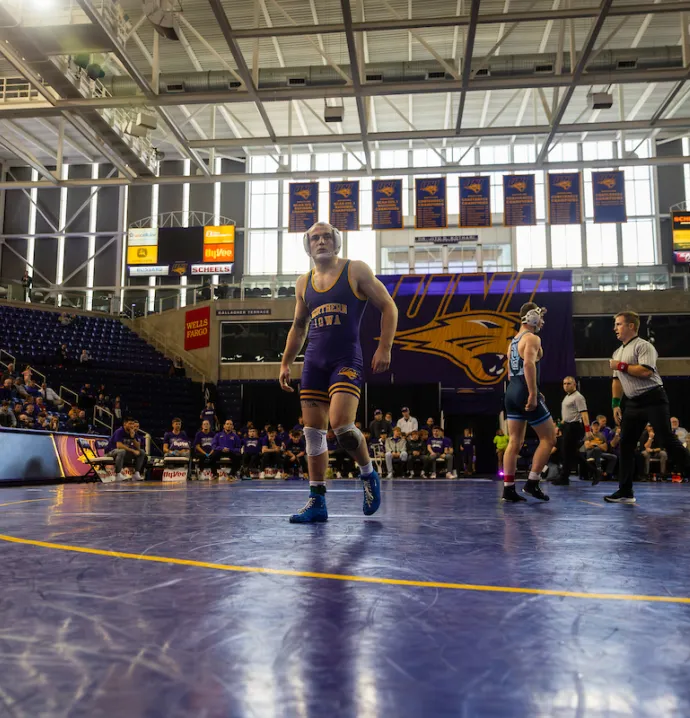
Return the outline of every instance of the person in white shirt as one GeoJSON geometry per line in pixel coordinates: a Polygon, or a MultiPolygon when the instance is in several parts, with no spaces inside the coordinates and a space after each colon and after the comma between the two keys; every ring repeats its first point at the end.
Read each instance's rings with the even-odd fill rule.
{"type": "Polygon", "coordinates": [[[403,436],[407,436],[413,431],[418,431],[418,420],[410,415],[410,411],[408,407],[402,407],[402,417],[398,420],[396,425],[401,431],[403,436]]]}
{"type": "Polygon", "coordinates": [[[80,363],[84,364],[88,364],[91,360],[91,357],[86,349],[83,349],[79,358],[80,363]]]}
{"type": "Polygon", "coordinates": [[[685,428],[681,427],[678,417],[671,417],[671,428],[672,432],[678,439],[683,446],[687,448],[687,444],[688,432],[685,428]]]}

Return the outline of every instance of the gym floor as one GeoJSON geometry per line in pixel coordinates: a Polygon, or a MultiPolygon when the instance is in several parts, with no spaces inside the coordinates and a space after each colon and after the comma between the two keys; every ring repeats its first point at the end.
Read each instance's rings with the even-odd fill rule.
{"type": "Polygon", "coordinates": [[[145,718],[383,717],[388,718],[487,717],[690,716],[690,540],[690,487],[682,484],[640,484],[636,506],[606,505],[601,498],[612,485],[548,487],[552,500],[545,504],[502,505],[499,483],[488,481],[385,481],[382,509],[368,520],[361,515],[362,494],[357,481],[335,481],[328,494],[330,520],[322,525],[290,525],[286,518],[306,502],[307,486],[296,482],[82,485],[3,489],[0,493],[0,661],[0,717],[25,718],[70,716],[145,718]]]}

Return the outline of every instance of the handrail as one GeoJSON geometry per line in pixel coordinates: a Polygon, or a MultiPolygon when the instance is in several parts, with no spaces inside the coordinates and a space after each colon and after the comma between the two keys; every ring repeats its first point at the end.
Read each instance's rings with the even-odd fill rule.
{"type": "Polygon", "coordinates": [[[0,363],[4,368],[8,367],[10,363],[15,365],[16,370],[16,361],[15,357],[5,350],[0,348],[0,363]],[[9,357],[10,361],[5,363],[2,358],[5,356],[9,357]]]}
{"type": "Polygon", "coordinates": [[[59,389],[58,394],[64,403],[68,404],[70,407],[78,404],[79,395],[75,392],[69,388],[63,385],[61,385],[59,389]],[[70,394],[74,396],[74,401],[70,402],[63,396],[63,391],[70,394]]]}
{"type": "Polygon", "coordinates": [[[191,354],[187,351],[175,344],[171,343],[166,335],[157,330],[146,328],[142,323],[131,327],[135,332],[139,334],[147,341],[155,346],[157,344],[163,349],[165,354],[170,354],[181,357],[185,363],[197,374],[201,377],[201,381],[204,386],[207,382],[207,378],[205,372],[190,358],[191,354]]]}
{"type": "Polygon", "coordinates": [[[93,419],[94,425],[100,424],[108,428],[112,434],[115,420],[115,416],[110,410],[105,407],[95,405],[93,409],[93,419]],[[103,421],[100,417],[104,415],[110,418],[110,422],[103,421]]]}
{"type": "Polygon", "coordinates": [[[32,376],[35,375],[41,378],[42,379],[41,384],[47,383],[47,378],[45,374],[34,368],[30,365],[28,365],[27,368],[32,376]]]}

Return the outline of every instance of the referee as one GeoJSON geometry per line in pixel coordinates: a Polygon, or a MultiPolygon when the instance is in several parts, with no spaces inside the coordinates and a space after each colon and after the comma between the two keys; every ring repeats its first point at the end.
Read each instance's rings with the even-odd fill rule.
{"type": "Polygon", "coordinates": [[[563,380],[563,388],[566,393],[561,405],[562,435],[562,461],[558,478],[553,481],[553,485],[569,485],[570,481],[569,477],[572,466],[580,466],[580,453],[579,449],[586,432],[589,432],[589,418],[586,401],[582,394],[578,391],[575,378],[567,375],[563,380]]]}
{"type": "Polygon", "coordinates": [[[631,310],[615,315],[614,331],[622,344],[614,353],[609,366],[613,369],[612,394],[613,419],[621,426],[619,481],[619,489],[611,495],[604,497],[606,502],[631,504],[636,502],[633,492],[633,481],[635,473],[635,448],[647,423],[652,425],[662,447],[666,449],[671,462],[685,470],[690,469],[690,455],[671,430],[668,398],[656,367],[658,355],[653,345],[638,336],[640,321],[639,315],[631,310]],[[626,397],[625,412],[621,412],[621,399],[626,397]]]}

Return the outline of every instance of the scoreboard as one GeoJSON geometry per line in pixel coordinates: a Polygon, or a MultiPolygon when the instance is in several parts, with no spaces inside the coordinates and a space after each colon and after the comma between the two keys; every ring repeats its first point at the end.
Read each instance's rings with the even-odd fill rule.
{"type": "Polygon", "coordinates": [[[690,211],[671,211],[672,222],[674,259],[675,263],[690,264],[690,211]]]}
{"type": "Polygon", "coordinates": [[[232,274],[235,261],[235,225],[230,225],[214,226],[145,228],[129,228],[127,238],[127,263],[130,276],[192,276],[222,274],[232,274]]]}

